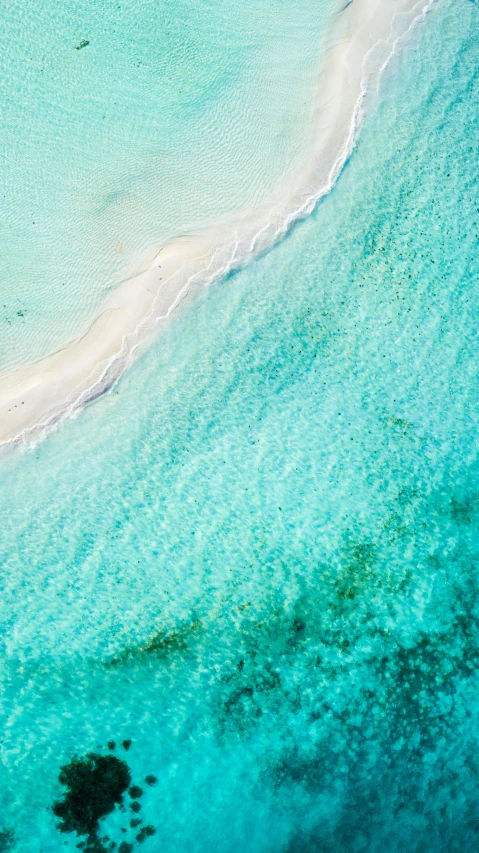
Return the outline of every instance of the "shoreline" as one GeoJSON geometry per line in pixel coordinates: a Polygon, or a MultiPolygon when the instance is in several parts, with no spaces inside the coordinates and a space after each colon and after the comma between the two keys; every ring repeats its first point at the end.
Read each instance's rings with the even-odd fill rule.
{"type": "Polygon", "coordinates": [[[376,85],[402,37],[424,18],[435,0],[350,0],[334,18],[328,40],[330,44],[320,68],[312,120],[302,159],[303,167],[290,175],[274,205],[244,211],[225,223],[208,229],[201,233],[182,236],[166,243],[139,273],[121,283],[110,295],[84,335],[51,355],[0,376],[0,448],[22,444],[29,445],[65,417],[71,416],[110,388],[152,340],[160,323],[165,322],[183,301],[194,299],[195,293],[269,249],[288,232],[293,223],[309,215],[320,199],[331,191],[351,153],[365,113],[365,100],[376,85]]]}

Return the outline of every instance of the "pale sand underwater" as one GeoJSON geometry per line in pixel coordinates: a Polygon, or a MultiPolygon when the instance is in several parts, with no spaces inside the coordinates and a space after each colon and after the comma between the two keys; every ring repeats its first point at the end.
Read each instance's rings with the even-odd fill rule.
{"type": "Polygon", "coordinates": [[[197,291],[272,246],[289,228],[293,222],[311,212],[319,198],[331,190],[351,152],[362,120],[367,94],[377,88],[382,72],[403,36],[423,18],[435,0],[354,0],[338,15],[329,38],[330,46],[320,70],[312,125],[306,136],[305,152],[299,168],[278,186],[269,204],[257,209],[243,211],[226,223],[169,242],[135,275],[113,292],[86,333],[79,339],[47,357],[0,377],[0,444],[29,443],[62,418],[75,412],[110,387],[148,343],[160,323],[165,322],[180,303],[191,299],[197,291]]]}
{"type": "MultiPolygon", "coordinates": [[[[60,769],[93,754],[125,760],[135,785],[154,773],[156,786],[145,786],[139,815],[157,834],[137,841],[129,795],[98,824],[102,848],[165,853],[444,853],[477,851],[479,763],[479,640],[477,605],[479,598],[479,371],[479,280],[477,174],[479,79],[479,6],[467,0],[440,0],[392,59],[370,101],[356,145],[334,189],[272,249],[198,295],[186,310],[181,307],[112,390],[25,452],[4,452],[1,462],[2,664],[0,842],[12,853],[76,853],[86,835],[61,831],[53,806],[67,796],[60,769]]],[[[308,82],[304,115],[312,116],[313,88],[308,82]]],[[[262,9],[293,4],[256,0],[262,9]]]]}

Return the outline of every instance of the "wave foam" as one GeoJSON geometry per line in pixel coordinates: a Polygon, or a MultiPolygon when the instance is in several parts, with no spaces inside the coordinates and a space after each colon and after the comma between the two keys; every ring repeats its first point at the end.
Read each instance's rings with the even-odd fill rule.
{"type": "Polygon", "coordinates": [[[243,211],[230,221],[204,231],[175,239],[164,246],[142,272],[126,281],[110,296],[86,333],[61,350],[28,366],[0,376],[0,446],[32,445],[63,418],[75,415],[88,403],[108,390],[146,347],[161,324],[166,322],[182,303],[193,298],[198,291],[232,271],[243,266],[279,241],[297,221],[308,216],[321,198],[331,191],[351,154],[366,111],[368,98],[378,89],[381,76],[403,38],[427,15],[435,0],[352,0],[336,18],[329,39],[330,46],[320,70],[312,124],[300,167],[277,189],[270,204],[257,209],[243,211]]]}

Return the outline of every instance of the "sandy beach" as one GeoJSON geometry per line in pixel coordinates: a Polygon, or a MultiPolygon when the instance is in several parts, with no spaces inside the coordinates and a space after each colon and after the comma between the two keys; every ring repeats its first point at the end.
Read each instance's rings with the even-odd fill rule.
{"type": "Polygon", "coordinates": [[[427,12],[434,0],[353,0],[338,15],[331,30],[328,50],[318,76],[317,97],[312,125],[305,133],[305,151],[300,166],[276,191],[270,204],[260,209],[242,211],[230,221],[200,233],[180,237],[168,243],[133,277],[123,282],[109,297],[85,334],[62,349],[25,367],[0,376],[0,444],[30,443],[63,417],[74,414],[86,403],[106,391],[148,344],[161,323],[165,322],[183,301],[192,299],[196,292],[229,271],[239,267],[274,244],[298,218],[308,215],[320,197],[330,191],[351,151],[364,114],[366,94],[376,90],[382,71],[402,38],[427,12]]]}

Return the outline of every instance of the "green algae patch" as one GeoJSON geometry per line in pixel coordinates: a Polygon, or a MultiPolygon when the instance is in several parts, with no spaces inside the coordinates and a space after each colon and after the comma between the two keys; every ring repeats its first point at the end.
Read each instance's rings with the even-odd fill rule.
{"type": "Polygon", "coordinates": [[[153,637],[146,643],[137,650],[144,654],[150,654],[154,652],[168,654],[186,650],[188,637],[192,633],[198,629],[200,622],[194,621],[193,623],[180,627],[176,630],[166,633],[160,632],[153,637]]]}
{"type": "MultiPolygon", "coordinates": [[[[195,621],[181,625],[178,628],[168,632],[160,631],[155,634],[143,644],[136,646],[128,647],[123,650],[115,657],[104,663],[105,667],[110,668],[115,667],[151,656],[168,657],[175,654],[187,652],[190,639],[198,630],[200,626],[199,619],[195,621]]],[[[128,745],[124,747],[128,750],[128,745]]]]}

